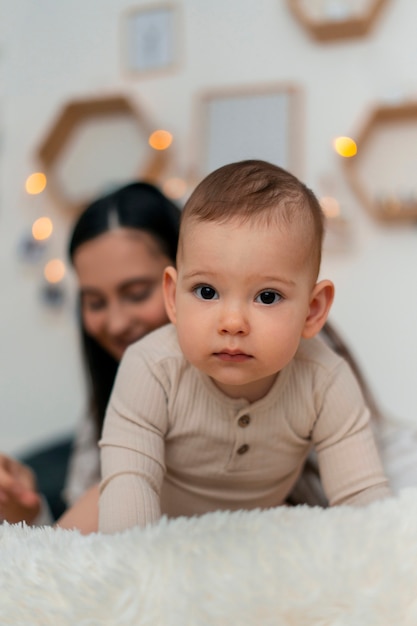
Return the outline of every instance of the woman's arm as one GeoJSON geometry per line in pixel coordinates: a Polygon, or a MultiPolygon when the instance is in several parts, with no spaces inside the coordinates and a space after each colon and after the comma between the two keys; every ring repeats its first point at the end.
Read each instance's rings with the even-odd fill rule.
{"type": "Polygon", "coordinates": [[[76,501],[74,505],[61,516],[56,523],[56,527],[67,529],[77,529],[83,534],[89,534],[98,531],[98,512],[99,490],[99,484],[97,483],[91,487],[76,501]]]}
{"type": "Polygon", "coordinates": [[[63,495],[65,502],[68,507],[72,507],[83,495],[92,486],[99,482],[100,478],[100,464],[97,431],[93,419],[91,415],[86,414],[78,425],[69,461],[68,466],[63,495]]]}
{"type": "Polygon", "coordinates": [[[67,529],[78,529],[83,535],[98,531],[98,507],[100,471],[98,442],[93,420],[90,415],[85,415],[78,427],[70,459],[64,490],[64,498],[69,507],[57,521],[55,526],[67,529]]]}

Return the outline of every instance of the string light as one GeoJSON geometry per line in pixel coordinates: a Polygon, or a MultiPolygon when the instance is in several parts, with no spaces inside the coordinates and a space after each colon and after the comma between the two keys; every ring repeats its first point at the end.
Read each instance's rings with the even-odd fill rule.
{"type": "Polygon", "coordinates": [[[41,217],[34,222],[32,226],[32,235],[34,239],[38,241],[42,241],[48,239],[51,235],[53,231],[53,225],[51,219],[47,217],[41,217]]]}
{"type": "Polygon", "coordinates": [[[25,183],[25,188],[28,194],[32,195],[36,195],[41,193],[46,187],[47,181],[45,174],[41,172],[35,172],[28,176],[25,183]]]}
{"type": "Polygon", "coordinates": [[[170,198],[176,200],[180,199],[185,194],[187,187],[187,183],[182,179],[177,177],[173,177],[166,180],[163,185],[163,192],[170,198]]]}
{"type": "Polygon", "coordinates": [[[355,142],[352,138],[345,136],[341,136],[334,139],[333,144],[335,151],[341,156],[347,158],[354,157],[357,153],[357,146],[355,142]]]}
{"type": "Polygon", "coordinates": [[[148,142],[151,147],[156,150],[164,150],[168,148],[171,144],[173,140],[173,136],[169,131],[163,130],[155,130],[150,136],[148,142]]]}
{"type": "Polygon", "coordinates": [[[335,198],[330,196],[325,196],[320,199],[320,204],[322,208],[323,212],[327,218],[332,219],[339,217],[341,212],[340,209],[340,205],[339,201],[335,198]]]}
{"type": "Polygon", "coordinates": [[[66,270],[65,265],[62,260],[58,259],[52,259],[45,265],[44,270],[44,276],[46,280],[50,283],[56,283],[60,282],[63,278],[65,274],[66,270]]]}

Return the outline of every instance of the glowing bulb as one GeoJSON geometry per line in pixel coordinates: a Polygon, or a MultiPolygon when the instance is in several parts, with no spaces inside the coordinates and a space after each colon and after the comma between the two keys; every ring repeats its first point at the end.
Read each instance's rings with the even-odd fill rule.
{"type": "Polygon", "coordinates": [[[344,157],[349,158],[356,155],[357,151],[357,146],[354,140],[349,137],[341,136],[334,139],[333,145],[335,150],[340,156],[344,157]]]}
{"type": "Polygon", "coordinates": [[[63,261],[59,259],[52,259],[45,265],[44,272],[45,279],[50,283],[56,283],[60,282],[63,278],[66,270],[63,261]]]}
{"type": "Polygon", "coordinates": [[[148,142],[151,147],[156,150],[164,150],[168,148],[171,144],[173,140],[173,136],[170,132],[163,130],[155,130],[150,136],[148,142]]]}
{"type": "Polygon", "coordinates": [[[340,205],[337,199],[333,197],[327,196],[320,199],[320,204],[324,214],[328,219],[336,218],[340,216],[340,205]]]}
{"type": "Polygon", "coordinates": [[[27,193],[31,195],[35,195],[40,193],[46,188],[47,180],[45,174],[41,172],[37,172],[32,174],[26,179],[25,186],[27,193]]]}
{"type": "Polygon", "coordinates": [[[163,185],[163,191],[165,195],[172,199],[180,199],[185,193],[187,188],[187,184],[182,178],[173,177],[166,180],[163,185]]]}
{"type": "Polygon", "coordinates": [[[32,226],[32,233],[34,240],[41,241],[49,238],[53,231],[53,225],[51,220],[47,217],[41,217],[34,222],[32,226]]]}

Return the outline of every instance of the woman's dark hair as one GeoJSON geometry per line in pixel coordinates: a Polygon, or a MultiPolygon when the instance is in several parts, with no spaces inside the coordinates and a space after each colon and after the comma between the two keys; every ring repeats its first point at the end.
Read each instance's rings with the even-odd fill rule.
{"type": "Polygon", "coordinates": [[[349,364],[361,389],[366,404],[370,412],[372,420],[382,420],[382,412],[370,388],[367,383],[358,363],[342,337],[333,325],[327,321],[321,332],[321,336],[330,347],[349,364]]]}
{"type": "MultiPolygon", "coordinates": [[[[96,200],[82,212],[73,229],[69,244],[69,255],[72,263],[77,249],[83,244],[117,227],[138,229],[151,235],[159,245],[162,253],[175,262],[178,241],[180,214],[180,209],[162,194],[160,190],[151,184],[142,182],[133,182],[114,191],[96,200]]],[[[82,320],[80,302],[79,309],[82,346],[90,383],[90,410],[95,422],[98,438],[101,431],[105,413],[119,363],[91,337],[85,331],[82,320]]]]}

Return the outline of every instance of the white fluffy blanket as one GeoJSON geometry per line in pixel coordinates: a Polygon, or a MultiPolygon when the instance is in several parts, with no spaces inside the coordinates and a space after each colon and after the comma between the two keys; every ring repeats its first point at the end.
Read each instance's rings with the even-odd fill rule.
{"type": "Polygon", "coordinates": [[[96,534],[85,537],[74,531],[4,525],[0,527],[0,625],[93,626],[99,625],[126,626],[247,626],[315,626],[417,626],[417,489],[406,489],[397,498],[376,503],[362,509],[343,507],[325,510],[304,507],[246,512],[208,514],[200,518],[165,520],[145,530],[134,529],[112,536],[96,534]]]}

